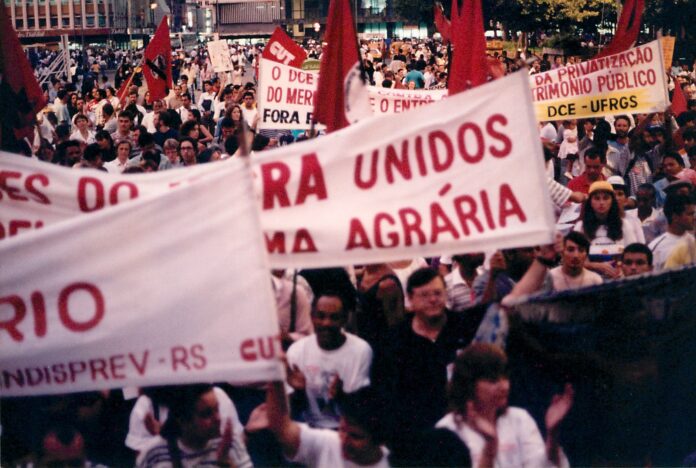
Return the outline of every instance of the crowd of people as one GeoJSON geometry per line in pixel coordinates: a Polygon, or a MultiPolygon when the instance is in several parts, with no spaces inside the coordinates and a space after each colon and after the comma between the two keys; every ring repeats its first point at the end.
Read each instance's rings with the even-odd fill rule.
{"type": "MultiPolygon", "coordinates": [[[[309,466],[447,466],[510,467],[569,466],[570,461],[560,444],[562,423],[573,408],[574,387],[561,381],[542,422],[533,419],[524,408],[509,407],[511,384],[504,340],[485,340],[481,331],[492,308],[504,316],[515,302],[531,294],[595,286],[611,280],[664,271],[696,263],[694,231],[696,168],[696,70],[685,65],[672,70],[671,85],[682,87],[689,101],[685,112],[609,116],[605,118],[541,122],[538,129],[546,160],[548,191],[559,220],[556,244],[320,270],[274,270],[271,277],[285,354],[287,381],[236,388],[223,383],[108,391],[35,399],[15,399],[3,402],[2,456],[11,464],[66,465],[200,466],[206,464],[241,466],[298,463],[309,466]]],[[[152,100],[138,77],[135,52],[113,54],[122,60],[113,83],[100,78],[82,86],[57,80],[46,91],[51,103],[41,116],[34,138],[22,142],[21,154],[62,166],[127,174],[177,169],[250,154],[315,136],[302,132],[258,130],[256,81],[245,78],[245,69],[253,69],[260,50],[258,46],[233,48],[234,72],[214,74],[203,47],[177,56],[173,68],[175,85],[164,100],[152,100]],[[122,101],[114,91],[135,74],[122,101]]],[[[367,41],[360,46],[368,79],[377,86],[410,89],[443,89],[447,87],[448,57],[446,46],[438,42],[404,40],[377,51],[367,41]]],[[[527,66],[531,74],[567,65],[562,57],[553,61],[520,50],[513,59],[505,53],[492,56],[504,74],[527,66]]],[[[319,45],[309,45],[310,56],[320,57],[319,45]]]]}

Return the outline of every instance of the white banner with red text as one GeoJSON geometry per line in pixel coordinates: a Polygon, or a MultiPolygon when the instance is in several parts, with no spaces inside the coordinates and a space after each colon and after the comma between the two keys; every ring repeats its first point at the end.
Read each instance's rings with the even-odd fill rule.
{"type": "Polygon", "coordinates": [[[544,173],[544,163],[534,117],[527,74],[518,73],[406,113],[364,120],[320,138],[257,154],[252,157],[257,193],[261,194],[261,220],[272,264],[277,267],[316,267],[371,263],[447,253],[461,253],[540,244],[551,242],[554,223],[544,173]]]}
{"type": "Polygon", "coordinates": [[[661,112],[665,110],[669,104],[662,45],[657,40],[614,55],[598,58],[536,74],[529,77],[537,118],[539,122],[558,120],[598,117],[610,115],[661,112]]]}
{"type": "MultiPolygon", "coordinates": [[[[273,267],[297,266],[314,267],[367,263],[447,253],[462,253],[550,242],[553,222],[543,171],[543,160],[525,74],[518,73],[410,112],[367,120],[323,137],[252,155],[252,161],[261,213],[261,223],[273,267]]],[[[72,217],[125,203],[132,199],[163,194],[175,188],[207,184],[206,179],[231,163],[227,161],[151,174],[118,175],[95,171],[67,169],[7,154],[0,156],[0,238],[17,235],[72,217]]]]}
{"type": "Polygon", "coordinates": [[[233,161],[205,179],[205,183],[182,185],[166,193],[138,199],[85,216],[78,216],[0,242],[0,396],[20,396],[98,390],[106,388],[225,381],[241,383],[282,378],[283,370],[278,359],[280,346],[268,265],[248,169],[242,161],[233,161]]]}
{"type": "MultiPolygon", "coordinates": [[[[310,129],[315,95],[318,84],[319,71],[309,71],[262,58],[260,62],[260,75],[258,95],[258,106],[260,118],[258,129],[310,129]]],[[[384,88],[373,86],[368,86],[369,99],[374,115],[381,115],[405,112],[440,100],[447,97],[447,90],[415,90],[384,88]]],[[[316,126],[317,130],[324,126],[316,126]]]]}

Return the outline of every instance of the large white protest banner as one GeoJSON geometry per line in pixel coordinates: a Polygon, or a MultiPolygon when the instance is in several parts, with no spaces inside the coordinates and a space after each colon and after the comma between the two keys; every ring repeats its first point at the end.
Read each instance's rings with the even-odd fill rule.
{"type": "Polygon", "coordinates": [[[328,266],[378,262],[407,258],[540,244],[551,241],[554,223],[544,175],[544,163],[526,73],[518,73],[406,113],[364,120],[347,128],[312,141],[254,155],[255,182],[261,195],[262,224],[272,263],[276,266],[328,266]]]}
{"type": "Polygon", "coordinates": [[[594,59],[533,75],[529,78],[538,121],[545,121],[597,117],[630,113],[647,113],[664,111],[669,104],[661,41],[654,41],[617,54],[594,59]]]}
{"type": "Polygon", "coordinates": [[[207,44],[208,52],[213,69],[216,73],[233,70],[234,66],[232,62],[228,44],[226,40],[217,40],[215,41],[209,41],[207,44]]]}
{"type": "MultiPolygon", "coordinates": [[[[406,113],[370,119],[324,137],[253,155],[252,161],[261,213],[261,223],[273,267],[309,267],[374,262],[419,256],[475,251],[536,244],[551,240],[553,220],[545,183],[541,151],[526,75],[519,73],[406,113]]],[[[176,188],[205,183],[206,177],[230,162],[222,162],[156,174],[116,175],[93,171],[75,171],[8,155],[0,155],[0,223],[6,235],[20,235],[36,227],[127,202],[131,199],[164,193],[176,188]]]]}
{"type": "Polygon", "coordinates": [[[219,166],[200,165],[184,170],[165,171],[154,174],[137,174],[123,175],[91,170],[75,170],[0,151],[0,240],[32,231],[83,214],[94,213],[104,208],[116,206],[130,200],[161,194],[196,183],[208,175],[220,170],[219,166]]]}
{"type": "Polygon", "coordinates": [[[4,396],[32,395],[95,390],[105,388],[221,381],[239,382],[264,381],[281,378],[279,331],[271,289],[268,266],[248,169],[241,160],[222,166],[202,184],[190,184],[164,194],[145,197],[85,216],[76,216],[62,222],[0,242],[0,394],[4,396]]]}

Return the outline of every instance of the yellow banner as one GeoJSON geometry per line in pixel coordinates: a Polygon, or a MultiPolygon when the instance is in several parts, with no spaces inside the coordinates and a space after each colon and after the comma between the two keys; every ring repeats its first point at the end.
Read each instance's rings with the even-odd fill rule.
{"type": "Polygon", "coordinates": [[[662,112],[669,104],[665,76],[662,44],[657,40],[614,55],[594,59],[530,76],[530,82],[537,120],[546,121],[599,117],[629,113],[641,113],[662,112]]]}

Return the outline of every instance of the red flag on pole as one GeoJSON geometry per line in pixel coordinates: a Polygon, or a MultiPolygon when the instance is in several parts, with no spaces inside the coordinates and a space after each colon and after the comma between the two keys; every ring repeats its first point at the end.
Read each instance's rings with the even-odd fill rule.
{"type": "Polygon", "coordinates": [[[10,150],[17,150],[14,146],[17,140],[33,136],[33,126],[36,115],[46,104],[46,100],[18,38],[15,30],[7,13],[4,3],[0,8],[0,64],[0,147],[10,150]]]}
{"type": "Polygon", "coordinates": [[[451,34],[450,29],[450,25],[449,21],[445,18],[443,10],[443,6],[439,2],[434,4],[434,19],[435,25],[440,34],[441,34],[443,43],[451,42],[450,41],[451,34]]]}
{"type": "Polygon", "coordinates": [[[162,99],[166,97],[169,89],[173,86],[172,81],[171,60],[171,47],[167,17],[168,16],[164,16],[144,54],[144,60],[143,73],[145,77],[152,100],[162,99]]]}
{"type": "Polygon", "coordinates": [[[483,24],[483,18],[481,0],[464,0],[461,13],[459,9],[458,0],[453,0],[451,14],[451,40],[454,48],[448,86],[449,96],[485,83],[487,79],[486,45],[483,24]]]}
{"type": "Polygon", "coordinates": [[[596,57],[602,57],[619,53],[629,49],[633,46],[638,38],[644,6],[644,0],[626,0],[617,25],[617,29],[613,40],[605,47],[600,52],[596,57]]]}
{"type": "Polygon", "coordinates": [[[127,80],[124,80],[117,92],[116,96],[122,108],[124,107],[124,103],[128,95],[128,89],[130,88],[133,78],[137,71],[134,69],[129,76],[127,80]]]}
{"type": "Polygon", "coordinates": [[[675,87],[672,98],[671,105],[674,116],[678,116],[682,113],[688,111],[687,102],[684,93],[679,81],[674,77],[675,87]]]}
{"type": "Polygon", "coordinates": [[[364,75],[358,50],[353,20],[348,0],[331,0],[328,17],[326,39],[327,44],[322,55],[318,88],[315,96],[313,118],[315,122],[325,124],[328,132],[343,128],[356,121],[372,114],[364,75]]]}

